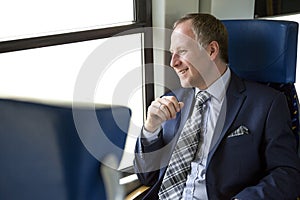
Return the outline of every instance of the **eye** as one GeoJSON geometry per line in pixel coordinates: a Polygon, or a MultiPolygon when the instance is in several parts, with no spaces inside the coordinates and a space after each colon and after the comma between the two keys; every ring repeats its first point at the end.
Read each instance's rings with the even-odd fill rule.
{"type": "Polygon", "coordinates": [[[187,50],[183,49],[176,51],[170,51],[171,56],[173,56],[175,54],[179,56],[182,56],[186,54],[187,52],[187,50]]]}
{"type": "Polygon", "coordinates": [[[181,50],[180,50],[176,53],[178,53],[178,55],[182,56],[183,55],[188,51],[183,49],[181,50]]]}

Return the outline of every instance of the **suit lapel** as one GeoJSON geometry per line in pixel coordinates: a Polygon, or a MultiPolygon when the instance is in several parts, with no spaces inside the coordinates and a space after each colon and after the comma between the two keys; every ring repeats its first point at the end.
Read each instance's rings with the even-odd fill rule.
{"type": "Polygon", "coordinates": [[[209,163],[218,146],[231,125],[239,111],[246,97],[242,92],[245,90],[244,83],[244,82],[233,73],[232,73],[230,82],[220,113],[216,126],[211,144],[210,151],[208,156],[207,165],[207,167],[209,163]]]}

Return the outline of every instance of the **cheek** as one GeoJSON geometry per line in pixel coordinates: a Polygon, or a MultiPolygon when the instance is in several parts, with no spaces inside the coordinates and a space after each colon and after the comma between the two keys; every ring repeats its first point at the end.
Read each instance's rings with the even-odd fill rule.
{"type": "Polygon", "coordinates": [[[201,62],[202,61],[194,58],[192,59],[186,59],[184,62],[185,65],[189,67],[189,70],[191,74],[196,75],[204,71],[204,67],[205,68],[203,64],[205,63],[201,62]]]}
{"type": "Polygon", "coordinates": [[[200,69],[206,66],[208,66],[211,61],[211,59],[210,57],[204,49],[201,50],[193,51],[189,54],[188,53],[185,59],[192,65],[196,68],[198,68],[200,69]]]}
{"type": "Polygon", "coordinates": [[[191,54],[188,54],[182,57],[182,59],[184,63],[185,64],[190,67],[193,66],[193,67],[201,65],[200,64],[199,60],[200,62],[199,56],[198,56],[195,54],[189,53],[191,54]]]}
{"type": "Polygon", "coordinates": [[[202,69],[194,68],[196,67],[191,67],[190,69],[190,73],[192,76],[193,77],[196,79],[200,78],[202,76],[199,74],[203,73],[202,69]]]}

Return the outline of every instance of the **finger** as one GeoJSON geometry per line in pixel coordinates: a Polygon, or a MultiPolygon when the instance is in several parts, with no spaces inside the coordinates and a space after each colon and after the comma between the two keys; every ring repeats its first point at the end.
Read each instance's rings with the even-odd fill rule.
{"type": "Polygon", "coordinates": [[[165,121],[166,120],[170,119],[171,115],[168,108],[167,107],[167,106],[161,103],[157,111],[157,115],[165,121]]]}
{"type": "Polygon", "coordinates": [[[177,113],[178,112],[182,109],[181,108],[180,105],[176,97],[174,96],[166,96],[162,98],[168,99],[171,103],[172,102],[174,107],[177,113]]]}
{"type": "Polygon", "coordinates": [[[148,110],[148,115],[149,113],[152,117],[160,119],[160,121],[164,121],[168,119],[169,118],[168,115],[169,117],[168,111],[169,110],[165,109],[165,104],[164,106],[161,102],[161,98],[157,98],[156,100],[152,102],[148,110]]]}
{"type": "Polygon", "coordinates": [[[183,102],[179,102],[180,111],[184,106],[184,103],[183,102]]]}
{"type": "Polygon", "coordinates": [[[151,118],[149,119],[156,124],[157,123],[161,123],[166,120],[166,119],[165,115],[161,109],[159,109],[159,106],[154,106],[156,107],[152,106],[154,107],[149,107],[148,111],[147,118],[151,118]]]}
{"type": "Polygon", "coordinates": [[[144,128],[149,131],[152,132],[153,132],[158,129],[161,125],[161,123],[165,120],[161,118],[160,115],[156,114],[158,112],[156,111],[152,111],[155,110],[159,110],[155,107],[151,107],[151,105],[148,109],[147,119],[146,120],[144,124],[144,128]]]}
{"type": "Polygon", "coordinates": [[[172,102],[167,99],[162,98],[160,101],[161,105],[160,106],[160,110],[164,112],[164,113],[168,119],[173,118],[176,114],[176,110],[172,102]]]}

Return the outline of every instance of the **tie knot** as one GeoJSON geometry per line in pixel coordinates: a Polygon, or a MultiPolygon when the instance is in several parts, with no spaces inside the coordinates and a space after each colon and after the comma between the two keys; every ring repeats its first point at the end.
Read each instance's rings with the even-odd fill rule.
{"type": "Polygon", "coordinates": [[[204,91],[201,91],[197,93],[196,98],[196,100],[199,102],[196,104],[201,105],[207,101],[211,96],[208,92],[204,91]]]}

